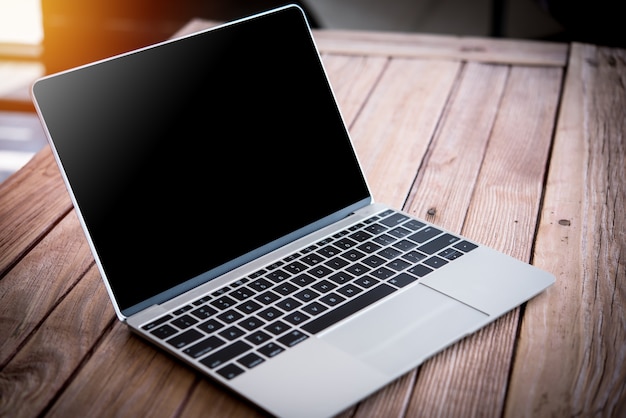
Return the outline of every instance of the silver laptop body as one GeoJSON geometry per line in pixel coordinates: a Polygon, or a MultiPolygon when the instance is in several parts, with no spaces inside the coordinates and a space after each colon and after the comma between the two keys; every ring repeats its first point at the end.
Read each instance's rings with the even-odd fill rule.
{"type": "Polygon", "coordinates": [[[337,414],[415,367],[438,352],[489,323],[555,283],[552,275],[429,223],[373,202],[302,10],[291,5],[44,78],[33,86],[34,102],[119,319],[143,337],[277,417],[323,417],[337,414]]]}

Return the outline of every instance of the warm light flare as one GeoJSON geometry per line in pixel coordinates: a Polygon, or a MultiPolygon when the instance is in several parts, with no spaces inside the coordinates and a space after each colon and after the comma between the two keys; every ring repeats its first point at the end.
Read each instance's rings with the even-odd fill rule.
{"type": "Polygon", "coordinates": [[[43,28],[41,7],[40,0],[0,0],[0,43],[21,44],[39,45],[43,40],[43,28]]]}

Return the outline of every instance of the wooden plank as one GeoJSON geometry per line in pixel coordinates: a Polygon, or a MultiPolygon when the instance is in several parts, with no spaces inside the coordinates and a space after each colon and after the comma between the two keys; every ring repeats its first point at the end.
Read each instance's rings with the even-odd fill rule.
{"type": "Polygon", "coordinates": [[[525,262],[531,262],[531,250],[537,225],[549,155],[556,118],[563,73],[561,68],[537,67],[512,67],[505,92],[499,107],[498,115],[485,156],[468,213],[463,233],[470,238],[475,237],[485,244],[525,262]]]}
{"type": "Polygon", "coordinates": [[[4,276],[11,267],[62,217],[71,209],[71,202],[66,189],[63,184],[58,168],[52,157],[51,149],[47,146],[37,154],[21,169],[0,185],[0,229],[3,233],[0,237],[0,278],[4,276]],[[21,208],[18,212],[9,208],[21,208]]]}
{"type": "Polygon", "coordinates": [[[181,416],[186,417],[196,417],[200,418],[213,416],[218,417],[240,418],[269,417],[262,410],[248,401],[225,389],[218,386],[205,377],[200,377],[198,384],[194,387],[192,393],[181,412],[181,416]]]}
{"type": "MultiPolygon", "coordinates": [[[[473,37],[464,37],[408,33],[341,30],[313,30],[314,39],[321,52],[335,54],[392,57],[439,59],[522,65],[555,66],[564,67],[567,61],[567,44],[557,43],[473,37]]],[[[178,37],[206,29],[220,23],[199,19],[193,19],[172,37],[178,37]]]]}
{"type": "Polygon", "coordinates": [[[389,64],[379,82],[351,128],[351,136],[375,199],[395,207],[402,207],[420,164],[432,137],[459,69],[460,63],[445,61],[429,61],[409,59],[393,59],[389,64]]]}
{"type": "Polygon", "coordinates": [[[132,334],[126,326],[116,320],[113,328],[105,337],[89,359],[69,383],[51,408],[48,415],[54,417],[89,416],[121,416],[138,417],[175,416],[190,392],[196,384],[196,377],[192,371],[163,352],[154,348],[132,334]]]}
{"type": "Polygon", "coordinates": [[[541,303],[529,304],[521,328],[520,343],[510,383],[511,390],[506,411],[506,416],[626,416],[626,256],[626,137],[626,93],[624,88],[626,76],[626,51],[579,44],[573,44],[548,179],[543,212],[535,250],[535,264],[557,275],[556,284],[543,295],[541,303]]]}
{"type": "Polygon", "coordinates": [[[387,65],[388,59],[381,57],[345,56],[338,55],[324,54],[322,57],[324,66],[326,71],[345,123],[349,127],[353,124],[357,116],[387,65]]]}
{"type": "MultiPolygon", "coordinates": [[[[536,216],[541,200],[545,165],[551,141],[552,128],[559,95],[561,70],[548,68],[513,68],[509,74],[492,129],[488,123],[479,123],[480,117],[475,118],[480,131],[485,131],[490,137],[469,206],[467,219],[450,219],[451,215],[443,214],[445,224],[466,223],[461,233],[526,261],[530,258],[536,216]],[[497,226],[485,228],[486,220],[497,226]],[[518,230],[519,223],[525,225],[518,230]],[[515,223],[519,218],[525,221],[515,223]]],[[[517,309],[480,331],[448,349],[424,365],[419,374],[414,396],[407,412],[408,416],[500,416],[503,410],[509,370],[515,344],[519,313],[517,309]]],[[[430,182],[429,188],[466,188],[460,177],[473,175],[468,169],[459,175],[459,184],[440,185],[430,182]]],[[[443,155],[456,156],[456,147],[446,153],[433,151],[433,157],[439,155],[438,161],[451,161],[443,155]]],[[[463,125],[462,118],[451,118],[446,122],[455,126],[463,125]]],[[[443,178],[454,176],[454,167],[449,167],[450,172],[440,173],[443,178]]],[[[471,108],[471,103],[459,99],[461,109],[471,108]]],[[[490,101],[484,99],[485,107],[489,108],[490,101]]],[[[475,79],[471,84],[475,87],[479,84],[475,79]]],[[[422,204],[422,211],[430,205],[422,204]]]]}
{"type": "Polygon", "coordinates": [[[0,416],[25,417],[38,416],[42,413],[78,367],[112,321],[115,315],[98,272],[94,266],[86,275],[60,302],[52,312],[34,332],[17,354],[0,372],[0,392],[3,400],[0,404],[0,416]]]}
{"type": "Polygon", "coordinates": [[[464,37],[407,33],[341,30],[314,30],[313,34],[319,49],[326,53],[365,55],[373,55],[389,57],[395,57],[454,60],[520,65],[557,66],[565,66],[567,57],[567,45],[562,43],[556,43],[473,37],[464,37]]]}
{"type": "MultiPolygon", "coordinates": [[[[3,340],[0,346],[0,365],[4,364],[46,317],[54,307],[81,278],[94,261],[75,213],[72,211],[0,281],[0,334],[3,340]]],[[[45,212],[45,208],[37,209],[38,213],[45,212]]]]}
{"type": "Polygon", "coordinates": [[[449,107],[440,122],[440,126],[410,195],[406,209],[417,216],[457,232],[461,230],[471,198],[498,110],[508,74],[508,67],[488,65],[479,63],[470,63],[464,66],[458,85],[450,99],[449,107]]]}

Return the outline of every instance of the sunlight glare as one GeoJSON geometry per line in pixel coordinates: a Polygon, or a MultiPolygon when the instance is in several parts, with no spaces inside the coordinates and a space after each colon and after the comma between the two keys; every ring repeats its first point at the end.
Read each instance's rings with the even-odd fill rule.
{"type": "Polygon", "coordinates": [[[24,44],[39,45],[43,40],[43,27],[42,14],[40,0],[0,0],[0,43],[24,44]]]}

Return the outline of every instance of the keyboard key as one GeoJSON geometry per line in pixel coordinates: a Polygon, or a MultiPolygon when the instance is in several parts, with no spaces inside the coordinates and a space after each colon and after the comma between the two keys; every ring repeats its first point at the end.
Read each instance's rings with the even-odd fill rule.
{"type": "Polygon", "coordinates": [[[293,296],[299,300],[300,300],[306,303],[313,300],[319,296],[319,293],[316,292],[311,289],[306,289],[302,291],[294,294],[293,296]]]}
{"type": "Polygon", "coordinates": [[[249,314],[254,312],[262,307],[263,306],[253,300],[249,300],[237,306],[236,308],[245,314],[249,314]]]}
{"type": "Polygon", "coordinates": [[[372,255],[362,260],[362,264],[363,263],[373,268],[376,268],[384,264],[387,260],[380,257],[376,255],[372,255]]]}
{"type": "Polygon", "coordinates": [[[394,213],[394,214],[383,219],[379,222],[387,226],[392,227],[396,226],[404,222],[409,219],[409,217],[403,214],[398,213],[394,213]]]}
{"type": "Polygon", "coordinates": [[[318,253],[323,254],[326,258],[330,258],[335,256],[339,254],[340,250],[335,247],[331,245],[328,245],[319,250],[318,253]]]}
{"type": "Polygon", "coordinates": [[[211,319],[198,325],[197,327],[203,331],[210,334],[224,327],[224,325],[218,321],[217,322],[215,319],[211,319]]]}
{"type": "Polygon", "coordinates": [[[367,272],[372,269],[371,268],[359,263],[356,263],[346,268],[345,270],[355,276],[359,276],[367,272]]]}
{"type": "Polygon", "coordinates": [[[239,301],[242,301],[250,297],[255,293],[251,290],[246,287],[242,287],[242,288],[237,289],[230,293],[229,295],[239,301]]]}
{"type": "MultiPolygon", "coordinates": [[[[212,296],[217,297],[221,296],[227,293],[227,292],[231,290],[232,289],[228,286],[226,286],[222,288],[215,291],[211,294],[212,296]]],[[[208,301],[208,299],[204,301],[208,301]]],[[[204,297],[203,299],[205,299],[204,297]]],[[[195,305],[195,302],[194,303],[195,305]]]]}
{"type": "Polygon", "coordinates": [[[213,306],[220,310],[224,310],[235,305],[236,301],[233,299],[227,296],[221,296],[209,303],[213,306]]]}
{"type": "Polygon", "coordinates": [[[224,322],[228,324],[232,323],[242,318],[243,316],[242,314],[234,310],[229,310],[217,316],[217,318],[224,322]]]}
{"type": "Polygon", "coordinates": [[[174,315],[178,315],[177,316],[190,310],[194,308],[193,307],[192,305],[187,305],[173,312],[174,315]]]}
{"type": "Polygon", "coordinates": [[[407,237],[409,239],[418,243],[419,244],[423,243],[431,239],[443,232],[433,227],[427,227],[407,237]]]}
{"type": "Polygon", "coordinates": [[[366,255],[356,249],[352,249],[340,255],[342,257],[349,261],[356,261],[364,257],[366,255]]]}
{"type": "Polygon", "coordinates": [[[239,322],[238,325],[243,328],[249,331],[251,331],[265,324],[265,322],[255,317],[250,317],[252,318],[247,318],[239,322]]]}
{"type": "Polygon", "coordinates": [[[291,328],[290,326],[283,322],[279,320],[265,327],[264,329],[271,333],[275,335],[279,335],[285,332],[291,328]]]}
{"type": "Polygon", "coordinates": [[[199,319],[196,319],[186,314],[172,321],[171,324],[172,324],[181,329],[185,329],[197,323],[199,319]]]}
{"type": "Polygon", "coordinates": [[[387,230],[387,234],[391,235],[397,238],[402,238],[407,236],[411,234],[412,231],[409,230],[405,228],[399,227],[397,227],[388,231],[387,230]]]}
{"type": "Polygon", "coordinates": [[[339,257],[335,257],[324,264],[330,268],[337,270],[342,268],[349,264],[349,262],[348,261],[344,259],[339,257]]]}
{"type": "Polygon", "coordinates": [[[401,271],[411,266],[411,264],[403,260],[398,258],[398,259],[393,260],[386,265],[388,267],[396,271],[401,271]]]}
{"type": "Polygon", "coordinates": [[[295,311],[297,312],[290,313],[283,317],[284,320],[292,324],[293,325],[298,325],[304,322],[310,318],[308,315],[301,313],[303,312],[295,311]]]}
{"type": "Polygon", "coordinates": [[[311,287],[316,290],[322,293],[326,293],[331,290],[337,287],[338,286],[333,283],[332,283],[327,280],[323,280],[319,282],[312,285],[311,287]]]}
{"type": "Polygon", "coordinates": [[[308,267],[305,265],[297,261],[293,261],[285,266],[284,269],[288,272],[292,274],[297,274],[305,271],[308,267]]]}
{"type": "Polygon", "coordinates": [[[244,353],[252,348],[250,345],[240,340],[230,345],[227,346],[199,361],[202,362],[201,363],[210,368],[213,369],[219,366],[244,353]]]}
{"type": "Polygon", "coordinates": [[[344,301],[346,299],[345,298],[334,293],[321,297],[319,300],[320,301],[331,307],[336,305],[344,301]]]}
{"type": "Polygon", "coordinates": [[[238,376],[244,372],[244,370],[238,366],[234,364],[230,364],[218,370],[217,369],[217,373],[221,375],[223,377],[229,380],[234,378],[238,376]]]}
{"type": "Polygon", "coordinates": [[[317,266],[308,271],[310,272],[309,273],[319,279],[320,278],[324,277],[330,274],[335,270],[329,268],[325,266],[317,266]]]}
{"type": "Polygon", "coordinates": [[[273,284],[267,280],[262,278],[259,278],[251,283],[249,286],[258,292],[260,292],[264,290],[269,289],[273,284]]]}
{"type": "Polygon", "coordinates": [[[164,339],[177,333],[178,331],[173,327],[167,324],[165,324],[151,331],[151,334],[155,336],[160,339],[164,339]]]}
{"type": "Polygon", "coordinates": [[[372,235],[364,231],[358,231],[348,236],[350,238],[358,242],[363,242],[367,240],[372,237],[372,235]]]}
{"type": "Polygon", "coordinates": [[[372,253],[382,248],[381,246],[375,243],[371,242],[367,242],[367,243],[362,244],[357,247],[360,250],[366,253],[372,253]]]}
{"type": "Polygon", "coordinates": [[[416,220],[412,219],[407,222],[403,224],[403,226],[412,230],[416,231],[425,226],[425,224],[416,220]]]}
{"type": "Polygon", "coordinates": [[[209,295],[205,296],[204,296],[197,300],[192,303],[195,306],[199,306],[211,300],[211,296],[207,296],[209,295]]]}
{"type": "Polygon", "coordinates": [[[182,351],[193,358],[198,358],[203,356],[207,354],[217,348],[225,344],[226,342],[215,336],[211,336],[192,346],[182,351]]]}
{"type": "Polygon", "coordinates": [[[256,345],[259,345],[271,339],[272,337],[268,334],[262,331],[257,331],[245,337],[245,339],[252,343],[256,345]]]}
{"type": "Polygon", "coordinates": [[[382,284],[362,294],[344,304],[303,325],[302,329],[308,333],[315,334],[342,320],[394,292],[395,288],[386,284],[382,284]]]}
{"type": "Polygon", "coordinates": [[[273,357],[284,351],[284,348],[279,345],[275,343],[270,343],[258,349],[259,352],[269,358],[273,357]]]}
{"type": "Polygon", "coordinates": [[[270,304],[280,299],[280,296],[273,292],[269,290],[255,297],[255,301],[256,300],[266,305],[270,304]]]}
{"type": "Polygon", "coordinates": [[[468,252],[478,247],[474,244],[467,241],[462,241],[458,243],[453,247],[464,252],[468,252]]]}
{"type": "Polygon", "coordinates": [[[207,305],[204,305],[192,311],[191,314],[198,318],[198,319],[203,320],[208,318],[213,315],[217,313],[218,311],[207,305]]]}
{"type": "Polygon", "coordinates": [[[364,288],[369,288],[373,286],[379,282],[379,281],[369,276],[365,276],[355,280],[354,283],[364,288]]]}
{"type": "Polygon", "coordinates": [[[402,254],[402,252],[393,248],[384,248],[384,249],[380,251],[376,254],[389,260],[390,260],[397,257],[402,254]]]}
{"type": "Polygon", "coordinates": [[[308,337],[307,335],[297,330],[294,330],[276,340],[287,347],[292,347],[301,342],[307,339],[308,337]]]}
{"type": "Polygon", "coordinates": [[[417,278],[408,274],[404,273],[400,273],[400,274],[394,277],[388,281],[390,283],[394,285],[399,287],[403,287],[417,280],[417,278]]]}
{"type": "Polygon", "coordinates": [[[273,290],[283,295],[287,295],[294,292],[295,291],[299,288],[290,283],[282,283],[275,287],[273,290]]]}
{"type": "Polygon", "coordinates": [[[421,264],[420,264],[413,267],[406,271],[418,277],[422,277],[433,271],[432,269],[421,264]]]}
{"type": "Polygon", "coordinates": [[[273,320],[281,316],[282,316],[283,312],[279,310],[274,307],[271,307],[267,309],[258,313],[257,315],[262,318],[269,321],[273,320]]]}
{"type": "Polygon", "coordinates": [[[345,250],[351,248],[357,244],[356,242],[348,238],[343,238],[339,240],[334,244],[339,248],[345,250]]]}
{"type": "Polygon", "coordinates": [[[362,289],[352,284],[348,284],[338,289],[337,292],[349,298],[357,295],[357,294],[362,292],[362,289]]]}
{"type": "Polygon", "coordinates": [[[416,246],[416,245],[418,245],[411,241],[404,239],[402,240],[397,242],[392,246],[399,250],[405,252],[410,250],[416,246]]]}
{"type": "Polygon", "coordinates": [[[219,333],[219,335],[226,339],[230,341],[232,341],[240,337],[246,333],[241,329],[235,326],[230,326],[232,327],[227,328],[219,333]]]}
{"type": "Polygon", "coordinates": [[[387,245],[391,244],[396,241],[397,241],[397,238],[391,236],[391,235],[384,234],[372,239],[377,243],[383,245],[387,245]]]}
{"type": "Polygon", "coordinates": [[[172,315],[166,315],[150,323],[143,326],[142,325],[142,329],[147,331],[157,327],[158,326],[172,319],[172,315]]]}
{"type": "Polygon", "coordinates": [[[454,260],[464,255],[464,253],[460,251],[456,250],[452,248],[447,248],[439,253],[438,256],[448,260],[454,260]]]}
{"type": "Polygon", "coordinates": [[[313,302],[301,309],[311,315],[317,315],[328,309],[328,308],[320,303],[316,302],[313,302]]]}
{"type": "Polygon", "coordinates": [[[277,270],[269,273],[265,276],[274,283],[278,283],[283,281],[292,276],[288,273],[281,270],[277,270]]]}
{"type": "Polygon", "coordinates": [[[262,357],[254,353],[249,353],[244,356],[238,360],[236,361],[240,364],[249,369],[250,369],[260,364],[265,361],[262,357]]]}
{"type": "Polygon", "coordinates": [[[373,234],[374,235],[378,235],[382,233],[388,229],[388,228],[382,225],[378,224],[373,224],[366,227],[365,230],[373,234]]]}
{"type": "Polygon", "coordinates": [[[181,348],[189,344],[198,340],[203,337],[203,334],[195,329],[192,328],[179,335],[167,340],[167,343],[177,348],[181,348]]]}
{"type": "Polygon", "coordinates": [[[426,258],[426,255],[423,254],[417,251],[410,251],[402,256],[402,258],[414,264],[417,263],[426,258]]]}
{"type": "Polygon", "coordinates": [[[312,253],[304,256],[299,260],[303,260],[302,261],[310,266],[313,266],[319,264],[325,259],[316,253],[312,253]]]}
{"type": "Polygon", "coordinates": [[[383,280],[387,279],[395,274],[394,271],[384,267],[379,268],[371,271],[370,274],[375,277],[379,279],[383,280]]]}
{"type": "Polygon", "coordinates": [[[459,238],[450,234],[446,233],[427,243],[417,248],[422,252],[430,255],[435,253],[460,240],[459,238]]]}
{"type": "Polygon", "coordinates": [[[302,302],[301,302],[289,297],[277,303],[276,306],[282,309],[287,312],[288,312],[302,305],[302,302]]]}
{"type": "Polygon", "coordinates": [[[448,263],[449,262],[437,256],[433,256],[424,261],[424,264],[434,268],[438,268],[448,263]]]}
{"type": "Polygon", "coordinates": [[[329,276],[329,279],[338,284],[342,284],[351,281],[354,277],[347,273],[343,272],[340,272],[333,275],[329,276]]]}
{"type": "Polygon", "coordinates": [[[301,287],[306,286],[314,282],[315,280],[314,278],[309,275],[305,273],[303,273],[291,279],[290,282],[295,284],[301,287]]]}

